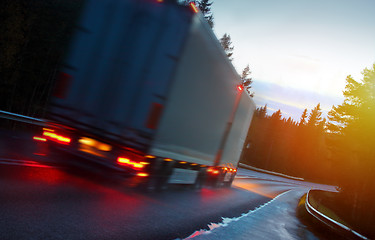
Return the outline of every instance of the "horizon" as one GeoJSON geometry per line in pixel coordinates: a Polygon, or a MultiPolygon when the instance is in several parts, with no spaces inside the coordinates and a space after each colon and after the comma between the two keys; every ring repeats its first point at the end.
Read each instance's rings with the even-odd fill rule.
{"type": "Polygon", "coordinates": [[[233,63],[239,74],[245,66],[249,64],[253,81],[252,88],[255,93],[254,100],[258,108],[267,104],[269,110],[268,115],[280,108],[285,118],[291,117],[297,121],[305,108],[310,110],[320,102],[325,117],[332,106],[342,103],[346,77],[351,74],[357,81],[362,80],[362,69],[371,67],[375,60],[375,33],[373,25],[375,18],[371,10],[375,8],[375,2],[368,0],[361,0],[361,5],[354,1],[329,1],[301,2],[296,0],[292,0],[287,3],[283,3],[273,0],[261,2],[256,1],[236,0],[231,4],[226,1],[213,1],[212,8],[214,19],[214,31],[219,39],[225,33],[230,35],[234,46],[233,63]]]}

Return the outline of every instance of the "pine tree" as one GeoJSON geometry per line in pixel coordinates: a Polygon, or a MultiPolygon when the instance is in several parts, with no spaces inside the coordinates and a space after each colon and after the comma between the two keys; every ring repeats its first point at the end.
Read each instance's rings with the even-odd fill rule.
{"type": "MultiPolygon", "coordinates": [[[[375,164],[375,150],[374,148],[375,142],[375,64],[374,63],[371,69],[366,69],[362,72],[363,78],[359,81],[354,80],[350,75],[346,78],[346,86],[343,93],[344,97],[343,103],[332,108],[328,115],[329,120],[328,129],[332,133],[331,142],[332,155],[336,162],[337,174],[339,178],[339,184],[342,189],[341,196],[352,204],[352,215],[363,222],[375,222],[375,207],[372,200],[375,196],[375,190],[374,186],[375,178],[374,174],[375,164]]],[[[370,223],[369,228],[373,227],[370,223]]]]}
{"type": "Polygon", "coordinates": [[[212,1],[208,0],[186,0],[182,1],[183,6],[184,5],[188,5],[192,2],[197,6],[198,6],[201,12],[206,20],[212,29],[214,26],[214,21],[213,23],[214,18],[212,13],[211,10],[211,6],[213,3],[212,1]]]}
{"type": "Polygon", "coordinates": [[[313,110],[311,110],[308,120],[307,125],[309,127],[317,126],[322,120],[322,116],[321,118],[322,112],[322,111],[320,107],[320,103],[318,103],[316,107],[315,106],[313,110]]]}
{"type": "Polygon", "coordinates": [[[213,16],[212,12],[211,11],[211,6],[213,2],[209,0],[202,0],[198,3],[198,8],[199,6],[200,10],[210,26],[212,28],[214,27],[213,16]]]}
{"type": "Polygon", "coordinates": [[[231,38],[229,34],[225,33],[221,39],[220,37],[220,42],[226,54],[230,61],[234,60],[233,59],[232,57],[234,48],[232,45],[231,38]]]}
{"type": "Polygon", "coordinates": [[[281,110],[280,109],[278,110],[271,115],[271,119],[276,120],[281,120],[282,116],[281,110]]]}
{"type": "Polygon", "coordinates": [[[298,124],[300,126],[306,125],[307,112],[307,108],[305,108],[301,116],[300,120],[298,124]]]}
{"type": "Polygon", "coordinates": [[[251,74],[251,73],[249,65],[247,65],[243,70],[241,76],[242,83],[245,88],[247,93],[252,97],[254,97],[254,92],[252,92],[249,90],[253,87],[251,86],[252,82],[253,82],[251,77],[248,76],[251,74]]]}

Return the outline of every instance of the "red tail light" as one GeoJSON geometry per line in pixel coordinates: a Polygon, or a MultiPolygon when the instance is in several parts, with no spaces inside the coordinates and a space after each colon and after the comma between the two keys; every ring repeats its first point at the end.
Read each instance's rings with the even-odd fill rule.
{"type": "Polygon", "coordinates": [[[71,141],[71,139],[65,136],[60,135],[53,132],[48,131],[44,131],[43,134],[43,136],[45,136],[49,139],[56,142],[63,144],[69,144],[71,141]]]}
{"type": "Polygon", "coordinates": [[[218,174],[219,174],[219,170],[218,170],[214,168],[208,168],[207,171],[208,172],[215,175],[218,174]]]}
{"type": "Polygon", "coordinates": [[[237,88],[240,92],[243,90],[243,86],[242,85],[238,85],[237,88]]]}
{"type": "Polygon", "coordinates": [[[141,169],[146,165],[150,163],[146,162],[137,162],[133,161],[128,158],[124,157],[119,157],[117,160],[118,164],[125,166],[131,167],[135,169],[141,169]]]}

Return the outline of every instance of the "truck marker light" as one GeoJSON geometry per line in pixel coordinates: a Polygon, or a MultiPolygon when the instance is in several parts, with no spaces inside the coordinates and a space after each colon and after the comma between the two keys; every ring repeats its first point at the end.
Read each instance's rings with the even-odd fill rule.
{"type": "Polygon", "coordinates": [[[44,131],[55,132],[55,130],[47,128],[43,128],[44,131]]]}
{"type": "Polygon", "coordinates": [[[146,165],[151,164],[148,162],[139,162],[141,163],[139,164],[146,165]]]}
{"type": "Polygon", "coordinates": [[[157,0],[156,2],[160,3],[164,2],[164,0],[157,0]]]}
{"type": "Polygon", "coordinates": [[[145,158],[157,158],[155,156],[151,155],[146,155],[145,158]]]}
{"type": "Polygon", "coordinates": [[[146,177],[150,175],[146,173],[145,173],[137,173],[137,176],[144,177],[146,177]]]}
{"type": "Polygon", "coordinates": [[[195,13],[198,13],[199,10],[198,9],[194,2],[190,2],[189,4],[195,13]]]}
{"type": "Polygon", "coordinates": [[[164,161],[173,161],[173,160],[169,158],[165,158],[164,161]]]}
{"type": "Polygon", "coordinates": [[[34,136],[33,139],[37,141],[41,141],[45,142],[48,140],[45,138],[34,136]]]}
{"type": "Polygon", "coordinates": [[[186,164],[188,162],[180,162],[180,164],[186,164]]]}
{"type": "Polygon", "coordinates": [[[191,166],[195,166],[199,164],[193,163],[192,162],[191,166]]]}

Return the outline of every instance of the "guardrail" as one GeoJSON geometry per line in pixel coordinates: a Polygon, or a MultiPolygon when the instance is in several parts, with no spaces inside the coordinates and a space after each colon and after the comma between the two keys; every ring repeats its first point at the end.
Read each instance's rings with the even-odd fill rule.
{"type": "Polygon", "coordinates": [[[0,110],[0,118],[2,118],[17,121],[31,124],[36,125],[42,126],[46,126],[46,121],[44,120],[35,118],[22,115],[13,113],[0,110]]]}
{"type": "Polygon", "coordinates": [[[0,110],[0,118],[16,121],[44,127],[52,127],[62,129],[72,129],[72,128],[47,120],[35,118],[19,114],[9,112],[0,110]]]}
{"type": "Polygon", "coordinates": [[[317,210],[310,204],[309,199],[309,195],[311,190],[309,190],[306,196],[305,207],[308,213],[315,218],[335,231],[339,232],[345,236],[355,239],[368,239],[368,238],[364,236],[344,225],[330,218],[317,210]]]}
{"type": "Polygon", "coordinates": [[[304,181],[304,179],[303,178],[295,177],[280,173],[270,171],[258,168],[241,163],[239,163],[239,165],[240,167],[264,173],[282,177],[295,180],[304,181]]]}

